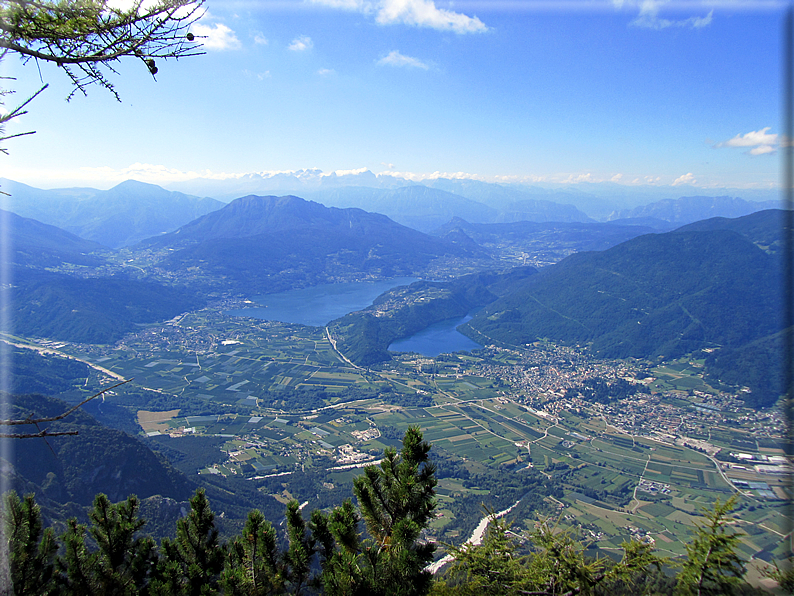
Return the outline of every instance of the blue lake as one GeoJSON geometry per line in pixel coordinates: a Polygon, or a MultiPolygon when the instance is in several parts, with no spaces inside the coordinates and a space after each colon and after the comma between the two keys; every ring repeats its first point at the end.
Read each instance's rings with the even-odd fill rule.
{"type": "MultiPolygon", "coordinates": [[[[370,305],[377,296],[392,288],[418,281],[412,277],[402,277],[383,281],[328,284],[255,297],[251,300],[257,305],[248,308],[226,311],[227,315],[258,318],[268,320],[322,327],[331,321],[370,305]]],[[[432,325],[412,336],[395,342],[389,346],[388,350],[399,352],[414,352],[428,356],[436,356],[442,353],[478,349],[482,346],[458,332],[455,327],[471,319],[471,315],[445,320],[432,325]]]]}
{"type": "Polygon", "coordinates": [[[387,348],[393,352],[415,352],[427,356],[435,357],[443,353],[449,353],[462,350],[467,351],[481,348],[482,346],[456,330],[456,327],[470,320],[473,316],[469,314],[464,317],[449,319],[436,323],[409,337],[394,342],[387,348]]]}
{"type": "Polygon", "coordinates": [[[256,307],[226,311],[228,315],[252,317],[267,320],[315,326],[325,326],[331,321],[347,314],[368,307],[377,296],[394,287],[410,284],[418,279],[411,277],[402,277],[383,281],[328,284],[255,297],[251,300],[256,303],[256,307]]]}

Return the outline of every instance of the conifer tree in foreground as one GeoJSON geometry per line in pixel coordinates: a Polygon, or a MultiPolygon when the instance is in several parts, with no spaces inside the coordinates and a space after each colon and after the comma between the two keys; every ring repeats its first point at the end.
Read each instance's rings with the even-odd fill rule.
{"type": "Polygon", "coordinates": [[[218,531],[214,523],[214,516],[203,489],[198,489],[190,500],[191,510],[189,514],[177,522],[176,540],[163,539],[162,546],[163,557],[158,568],[158,577],[152,588],[152,593],[173,596],[197,596],[217,593],[219,576],[224,566],[225,550],[218,540],[218,531]]]}
{"type": "Polygon", "coordinates": [[[349,500],[326,516],[316,511],[312,518],[312,526],[319,543],[323,566],[322,580],[327,594],[335,596],[349,596],[361,594],[400,596],[424,595],[429,591],[432,575],[424,568],[432,561],[435,545],[420,540],[421,532],[427,527],[436,506],[435,493],[435,467],[429,460],[430,445],[425,441],[418,427],[410,427],[405,435],[401,452],[387,448],[380,466],[367,466],[364,474],[354,480],[354,493],[359,503],[360,515],[349,500]],[[371,538],[362,539],[357,528],[362,519],[371,538]]]}
{"type": "Polygon", "coordinates": [[[88,528],[73,518],[69,520],[67,530],[61,539],[64,545],[64,554],[57,558],[56,568],[58,573],[56,580],[59,594],[80,596],[86,594],[138,594],[148,583],[157,561],[156,547],[153,538],[136,536],[146,522],[138,517],[139,501],[134,494],[122,502],[113,505],[103,493],[95,497],[93,506],[89,513],[91,524],[88,528]],[[90,550],[86,543],[86,531],[98,548],[90,550]]]}
{"type": "Polygon", "coordinates": [[[623,558],[617,564],[607,558],[590,558],[586,556],[587,543],[573,537],[569,530],[560,530],[548,520],[541,521],[528,536],[521,537],[510,531],[509,524],[502,519],[492,517],[484,540],[481,545],[450,546],[450,550],[455,558],[450,577],[458,580],[458,585],[440,585],[434,593],[441,595],[478,595],[482,594],[552,596],[574,596],[580,594],[593,594],[596,587],[618,580],[630,582],[632,577],[654,567],[660,569],[667,561],[654,555],[651,544],[637,541],[623,542],[623,558]],[[518,538],[528,538],[530,554],[520,555],[518,538]]]}
{"type": "Polygon", "coordinates": [[[43,596],[52,592],[53,588],[54,561],[57,548],[52,529],[43,530],[40,509],[35,503],[32,495],[27,495],[22,501],[13,491],[5,497],[5,519],[0,530],[2,537],[0,564],[0,594],[38,594],[43,596]]]}
{"type": "Polygon", "coordinates": [[[676,588],[676,594],[683,596],[715,594],[730,594],[734,586],[739,584],[746,572],[745,563],[735,551],[742,534],[729,529],[733,522],[729,515],[737,501],[735,494],[723,503],[717,500],[712,510],[702,509],[707,522],[697,527],[694,541],[686,545],[687,557],[683,564],[676,588]]]}
{"type": "Polygon", "coordinates": [[[284,593],[283,575],[280,567],[276,533],[272,525],[258,509],[249,513],[242,535],[233,541],[228,548],[228,559],[220,581],[224,594],[231,596],[261,596],[284,593]]]}
{"type": "MultiPolygon", "coordinates": [[[[190,500],[191,512],[177,522],[176,539],[163,541],[159,554],[152,538],[139,536],[145,522],[138,517],[139,504],[135,495],[116,505],[98,494],[89,515],[89,527],[71,519],[61,539],[61,555],[51,529],[43,530],[40,510],[30,494],[21,500],[12,492],[4,498],[0,560],[8,574],[0,579],[0,595],[112,595],[193,596],[206,595],[253,596],[324,593],[330,596],[422,596],[481,595],[575,596],[581,594],[670,594],[674,583],[676,596],[754,592],[742,579],[746,567],[736,551],[740,534],[730,529],[734,497],[704,512],[706,522],[698,526],[676,579],[664,577],[659,570],[671,562],[654,554],[650,544],[638,541],[624,542],[621,561],[586,556],[587,543],[545,521],[523,537],[511,532],[506,521],[493,518],[481,545],[448,546],[456,561],[446,579],[435,580],[425,568],[431,562],[435,546],[420,539],[435,510],[435,470],[429,459],[430,447],[417,427],[407,430],[400,452],[387,448],[380,466],[369,466],[353,485],[358,507],[349,499],[329,512],[314,511],[306,524],[297,501],[289,502],[286,513],[287,549],[279,550],[277,532],[258,510],[250,512],[242,533],[228,545],[221,544],[207,497],[201,488],[190,500]],[[662,590],[654,588],[659,578],[666,579],[662,590]]],[[[788,576],[778,569],[769,575],[789,587],[788,576]]]]}

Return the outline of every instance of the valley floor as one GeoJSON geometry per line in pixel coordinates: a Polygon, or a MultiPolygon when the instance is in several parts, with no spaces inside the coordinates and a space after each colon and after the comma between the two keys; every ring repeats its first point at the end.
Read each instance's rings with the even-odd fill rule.
{"type": "Polygon", "coordinates": [[[785,429],[781,413],[775,409],[757,412],[744,408],[738,394],[714,389],[702,377],[702,360],[699,355],[659,365],[630,360],[594,360],[584,350],[540,342],[510,349],[494,347],[430,358],[414,354],[395,354],[392,361],[367,368],[355,366],[341,354],[324,329],[224,316],[225,306],[186,314],[164,324],[146,327],[113,346],[96,346],[6,337],[12,344],[83,360],[95,368],[83,391],[111,383],[112,377],[134,377],[134,385],[162,395],[169,407],[135,409],[141,435],[154,445],[174,445],[200,435],[223,439],[219,450],[194,467],[193,474],[247,478],[254,486],[271,487],[278,478],[284,491],[271,493],[275,499],[305,498],[313,510],[314,495],[304,495],[289,483],[292,474],[316,469],[326,489],[348,485],[363,466],[375,463],[385,447],[396,444],[408,426],[418,425],[441,459],[438,515],[431,525],[431,539],[458,543],[468,537],[481,516],[477,503],[504,509],[513,493],[471,479],[543,475],[545,484],[560,490],[547,496],[541,507],[513,511],[515,527],[530,527],[540,513],[556,515],[604,551],[616,551],[629,536],[653,540],[661,555],[680,556],[702,509],[738,491],[742,556],[762,564],[781,558],[786,529],[784,472],[788,471],[780,444],[785,429]],[[222,408],[223,414],[204,414],[194,407],[186,415],[186,402],[222,408]],[[606,388],[598,400],[593,397],[594,380],[606,388]],[[625,396],[615,388],[632,388],[625,396]]]}

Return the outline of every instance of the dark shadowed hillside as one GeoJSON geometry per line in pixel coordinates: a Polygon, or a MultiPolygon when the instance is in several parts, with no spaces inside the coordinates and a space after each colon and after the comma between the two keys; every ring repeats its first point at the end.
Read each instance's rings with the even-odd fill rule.
{"type": "Polygon", "coordinates": [[[158,283],[127,279],[121,276],[111,277],[78,278],[45,271],[17,269],[8,308],[16,332],[23,335],[89,343],[112,343],[138,325],[169,319],[185,311],[200,307],[203,303],[196,295],[181,288],[168,287],[158,283]]]}
{"type": "Polygon", "coordinates": [[[730,230],[740,234],[764,250],[771,253],[778,253],[782,248],[785,220],[785,211],[778,209],[769,209],[736,218],[716,217],[689,224],[678,229],[680,231],[730,230]]]}
{"type": "MultiPolygon", "coordinates": [[[[200,484],[205,489],[220,517],[218,524],[222,532],[229,533],[238,527],[250,509],[257,508],[274,517],[283,511],[281,504],[268,495],[260,493],[247,482],[195,476],[195,469],[190,471],[190,477],[173,466],[158,449],[164,446],[104,425],[83,410],[77,410],[61,421],[40,424],[39,428],[54,432],[76,432],[79,434],[36,439],[4,439],[13,454],[13,463],[0,459],[0,470],[5,486],[22,494],[34,493],[48,523],[63,524],[69,516],[85,522],[87,509],[97,493],[105,493],[113,502],[122,500],[133,494],[142,499],[142,510],[148,521],[144,532],[155,537],[173,536],[175,522],[190,509],[186,501],[200,484]]],[[[10,405],[8,416],[13,419],[55,416],[67,411],[71,405],[63,401],[39,395],[16,395],[5,398],[10,405]]],[[[191,439],[202,440],[196,436],[183,439],[178,447],[189,452],[191,439]]],[[[36,431],[31,426],[15,427],[20,432],[36,431]]]]}
{"type": "MultiPolygon", "coordinates": [[[[186,499],[195,487],[163,458],[159,457],[137,439],[123,432],[103,426],[86,413],[78,410],[62,421],[41,425],[52,432],[76,431],[80,434],[48,438],[46,442],[39,439],[18,440],[14,443],[16,472],[38,486],[49,498],[62,503],[73,501],[82,505],[90,505],[96,492],[104,492],[114,501],[124,499],[132,492],[143,498],[157,494],[177,499],[186,499]]],[[[10,417],[16,418],[56,416],[68,410],[68,404],[59,400],[37,395],[14,396],[11,404],[10,417]]]]}

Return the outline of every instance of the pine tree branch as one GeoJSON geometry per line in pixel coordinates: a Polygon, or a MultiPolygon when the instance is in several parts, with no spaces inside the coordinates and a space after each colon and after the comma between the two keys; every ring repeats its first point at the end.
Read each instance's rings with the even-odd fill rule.
{"type": "MultiPolygon", "coordinates": [[[[90,401],[104,394],[109,391],[127,383],[134,379],[130,378],[109,387],[85,399],[78,404],[58,416],[38,418],[31,418],[32,415],[25,419],[10,420],[6,419],[0,419],[0,426],[11,426],[31,424],[36,424],[61,420],[65,418],[90,401]]],[[[20,438],[29,438],[18,433],[17,435],[0,435],[4,437],[9,436],[20,438]]],[[[56,436],[52,433],[44,435],[40,433],[35,433],[30,436],[56,436]]],[[[63,434],[76,434],[78,433],[64,432],[63,434]]],[[[45,429],[42,433],[48,433],[45,429]]]]}
{"type": "Polygon", "coordinates": [[[4,433],[0,434],[0,438],[16,438],[20,439],[33,438],[42,438],[69,435],[78,435],[78,431],[66,431],[50,432],[45,429],[37,433],[4,433]]]}

